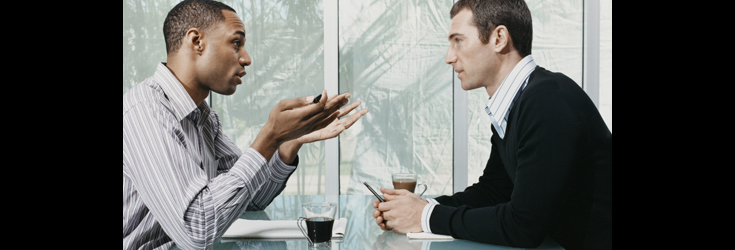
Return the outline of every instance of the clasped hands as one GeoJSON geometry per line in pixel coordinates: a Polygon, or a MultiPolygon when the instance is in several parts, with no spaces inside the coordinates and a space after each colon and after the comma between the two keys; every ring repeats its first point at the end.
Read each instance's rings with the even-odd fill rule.
{"type": "Polygon", "coordinates": [[[375,219],[378,226],[385,231],[392,231],[399,234],[414,233],[418,233],[423,232],[421,221],[422,213],[424,208],[429,202],[415,194],[406,190],[397,190],[382,188],[380,190],[384,195],[384,200],[387,202],[382,203],[378,200],[373,201],[373,206],[375,209],[372,214],[375,219]]]}

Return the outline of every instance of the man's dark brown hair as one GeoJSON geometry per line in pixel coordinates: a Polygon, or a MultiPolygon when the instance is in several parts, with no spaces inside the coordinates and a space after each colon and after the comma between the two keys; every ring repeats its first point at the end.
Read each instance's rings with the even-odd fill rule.
{"type": "Polygon", "coordinates": [[[490,34],[500,25],[507,27],[514,47],[520,54],[523,57],[530,55],[532,50],[533,32],[533,25],[530,11],[524,0],[459,0],[454,5],[450,13],[452,19],[465,8],[471,10],[474,16],[474,24],[478,29],[481,41],[485,44],[489,43],[490,34]]]}

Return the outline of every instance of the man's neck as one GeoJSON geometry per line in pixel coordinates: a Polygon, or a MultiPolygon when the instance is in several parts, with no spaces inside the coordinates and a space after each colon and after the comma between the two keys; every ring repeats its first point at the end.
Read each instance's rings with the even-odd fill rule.
{"type": "Polygon", "coordinates": [[[180,64],[177,60],[173,60],[169,57],[168,63],[164,63],[171,72],[177,79],[182,85],[187,92],[194,103],[198,106],[207,98],[209,94],[209,90],[205,88],[200,84],[195,79],[190,72],[194,72],[188,64],[180,64]]]}
{"type": "Polygon", "coordinates": [[[508,53],[505,57],[501,58],[500,66],[495,77],[492,81],[486,88],[488,94],[490,98],[492,98],[505,80],[512,71],[518,64],[523,58],[517,53],[508,53]]]}

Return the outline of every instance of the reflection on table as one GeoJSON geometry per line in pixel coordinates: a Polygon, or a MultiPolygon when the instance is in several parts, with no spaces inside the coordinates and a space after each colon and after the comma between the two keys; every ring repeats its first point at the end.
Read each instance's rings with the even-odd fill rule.
{"type": "MultiPolygon", "coordinates": [[[[409,240],[406,235],[383,231],[376,225],[371,214],[373,210],[372,201],[376,198],[371,195],[345,195],[335,196],[313,195],[296,196],[290,195],[283,195],[277,197],[265,211],[245,213],[239,218],[253,220],[296,220],[301,214],[301,204],[309,202],[333,202],[338,204],[339,218],[347,218],[348,222],[344,239],[333,239],[331,248],[316,248],[319,249],[338,249],[349,250],[366,249],[385,250],[389,249],[412,250],[423,250],[427,249],[436,250],[445,249],[449,250],[468,249],[515,249],[507,247],[472,242],[464,240],[440,241],[416,240],[409,240]]],[[[265,240],[261,239],[224,239],[215,244],[214,249],[260,249],[264,250],[299,249],[307,250],[315,248],[309,248],[307,240],[303,239],[284,239],[280,240],[272,239],[265,240]]],[[[564,249],[552,240],[547,240],[539,249],[564,249]]]]}

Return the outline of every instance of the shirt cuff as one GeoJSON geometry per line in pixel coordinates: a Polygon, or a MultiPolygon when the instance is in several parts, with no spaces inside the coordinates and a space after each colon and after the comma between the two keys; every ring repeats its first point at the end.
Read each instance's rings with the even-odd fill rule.
{"type": "Polygon", "coordinates": [[[426,200],[430,203],[425,206],[423,210],[422,215],[421,223],[423,231],[427,233],[432,233],[431,229],[430,228],[430,218],[435,206],[439,204],[435,199],[428,199],[426,200]]]}
{"type": "Polygon", "coordinates": [[[256,150],[252,148],[248,148],[240,157],[233,167],[230,169],[229,173],[235,174],[237,176],[247,183],[259,169],[266,165],[266,159],[256,150]]]}
{"type": "Polygon", "coordinates": [[[298,154],[293,163],[293,165],[289,165],[284,162],[280,156],[279,151],[280,150],[276,150],[276,151],[271,159],[270,165],[272,170],[271,173],[271,179],[276,182],[281,183],[285,182],[296,169],[298,165],[299,161],[298,154]]]}

